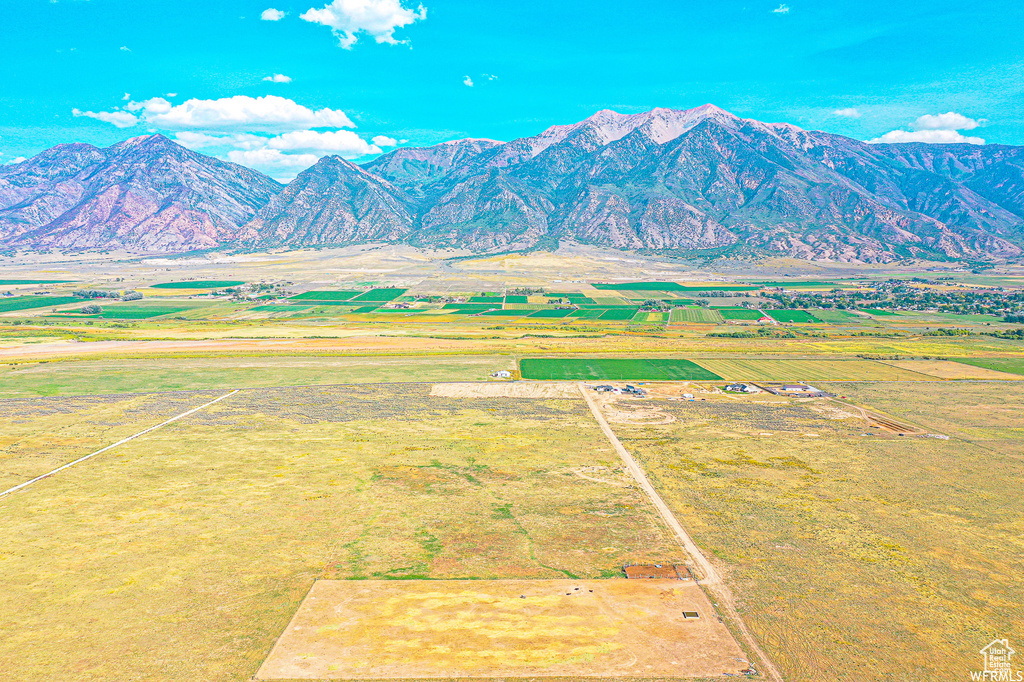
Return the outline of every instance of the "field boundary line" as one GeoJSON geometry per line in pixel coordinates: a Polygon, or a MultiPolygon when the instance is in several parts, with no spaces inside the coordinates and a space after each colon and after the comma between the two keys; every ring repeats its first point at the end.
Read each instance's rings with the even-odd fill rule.
{"type": "Polygon", "coordinates": [[[783,682],[782,675],[758,644],[756,639],[747,627],[737,609],[730,589],[723,582],[718,572],[698,547],[653,486],[640,464],[622,444],[615,434],[594,400],[587,392],[585,384],[581,382],[578,385],[580,392],[602,430],[617,452],[631,475],[641,487],[680,542],[705,574],[705,580],[701,583],[719,600],[714,604],[721,607],[736,626],[749,649],[759,658],[769,679],[779,682],[783,682]]]}
{"type": "Polygon", "coordinates": [[[163,427],[197,412],[223,400],[239,392],[240,389],[235,389],[230,392],[204,404],[182,413],[156,425],[152,426],[105,447],[63,465],[51,471],[8,489],[0,492],[0,498],[22,489],[36,482],[54,475],[63,470],[73,466],[153,431],[163,427]]]}

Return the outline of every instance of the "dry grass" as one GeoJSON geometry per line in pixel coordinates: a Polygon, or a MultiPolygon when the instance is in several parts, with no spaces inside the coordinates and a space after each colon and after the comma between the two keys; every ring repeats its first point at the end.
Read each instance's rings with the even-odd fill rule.
{"type": "Polygon", "coordinates": [[[932,377],[909,370],[870,360],[777,359],[706,359],[694,359],[697,363],[727,380],[734,381],[821,381],[825,380],[842,381],[905,381],[928,380],[932,377]]]}
{"type": "Polygon", "coordinates": [[[581,400],[429,397],[429,385],[249,390],[0,501],[0,572],[6,578],[0,601],[0,671],[16,680],[238,680],[253,675],[315,578],[474,578],[589,579],[614,575],[623,561],[683,558],[637,489],[623,486],[618,460],[581,400]]]}
{"type": "Polygon", "coordinates": [[[541,581],[508,580],[502,581],[318,581],[257,675],[257,679],[379,679],[558,676],[563,677],[718,677],[739,672],[750,665],[726,628],[716,618],[702,590],[695,583],[672,580],[541,581]],[[685,619],[683,611],[700,613],[698,618],[685,619]]]}
{"type": "Polygon", "coordinates": [[[999,380],[1024,380],[1024,376],[951,361],[939,360],[899,360],[897,361],[886,361],[886,364],[903,369],[928,375],[943,379],[962,380],[968,379],[999,380]]]}
{"type": "Polygon", "coordinates": [[[660,409],[678,418],[664,425],[613,425],[618,436],[644,464],[656,486],[701,547],[716,559],[733,587],[746,621],[789,681],[829,679],[842,680],[956,680],[981,667],[978,651],[996,636],[1024,641],[1024,523],[1021,519],[1022,449],[1024,387],[1014,384],[917,383],[844,385],[842,391],[859,403],[952,437],[951,441],[873,433],[859,419],[825,402],[819,412],[811,406],[718,396],[696,403],[665,402],[660,409]]]}

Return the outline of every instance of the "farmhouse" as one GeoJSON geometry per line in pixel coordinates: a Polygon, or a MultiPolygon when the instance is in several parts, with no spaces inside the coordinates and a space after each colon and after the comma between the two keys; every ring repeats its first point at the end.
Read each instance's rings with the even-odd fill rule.
{"type": "Polygon", "coordinates": [[[491,377],[498,378],[506,379],[511,378],[512,375],[510,371],[506,370],[500,370],[491,374],[491,377]]]}

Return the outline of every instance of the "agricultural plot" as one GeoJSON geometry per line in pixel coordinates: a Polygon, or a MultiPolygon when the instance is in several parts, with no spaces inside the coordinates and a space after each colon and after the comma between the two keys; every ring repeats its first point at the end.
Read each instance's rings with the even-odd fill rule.
{"type": "Polygon", "coordinates": [[[750,321],[755,321],[761,318],[765,314],[758,310],[736,307],[717,307],[712,309],[721,315],[727,321],[733,320],[750,321]]]}
{"type": "Polygon", "coordinates": [[[67,396],[89,394],[111,394],[141,392],[332,384],[394,382],[481,381],[499,369],[514,369],[512,357],[499,355],[438,355],[423,357],[380,356],[368,357],[254,357],[131,359],[70,361],[0,365],[0,396],[14,397],[67,396]]]}
{"type": "Polygon", "coordinates": [[[537,318],[563,318],[570,315],[574,310],[570,308],[556,309],[549,309],[536,310],[528,316],[532,319],[537,318]]]}
{"type": "Polygon", "coordinates": [[[185,281],[161,283],[150,285],[150,288],[157,289],[220,289],[238,286],[245,283],[244,281],[230,280],[197,280],[195,281],[185,281]]]}
{"type": "Polygon", "coordinates": [[[861,323],[865,321],[865,317],[843,310],[814,310],[814,316],[826,323],[843,325],[861,323]]]}
{"type": "Polygon", "coordinates": [[[400,288],[379,288],[367,291],[351,299],[354,302],[389,302],[399,297],[408,290],[400,288]]]}
{"type": "Polygon", "coordinates": [[[605,309],[581,309],[573,311],[569,316],[576,319],[582,319],[591,320],[600,318],[606,311],[605,309]]]}
{"type": "Polygon", "coordinates": [[[821,323],[819,319],[807,311],[791,309],[787,310],[776,310],[772,310],[766,311],[769,316],[779,322],[786,323],[821,323]]]}
{"type": "Polygon", "coordinates": [[[188,306],[166,306],[144,305],[119,305],[101,306],[101,312],[94,317],[105,319],[147,319],[184,312],[193,309],[188,306]]]}
{"type": "Polygon", "coordinates": [[[0,313],[59,306],[74,303],[85,303],[83,299],[70,296],[30,296],[4,297],[0,298],[0,313]]]}
{"type": "Polygon", "coordinates": [[[0,286],[40,285],[45,284],[51,284],[70,283],[72,280],[52,280],[30,279],[0,279],[0,286]]]}
{"type": "Polygon", "coordinates": [[[825,380],[844,381],[909,381],[932,380],[930,376],[871,360],[815,359],[792,360],[778,359],[723,359],[697,358],[696,363],[729,381],[821,381],[825,380]]]}
{"type": "Polygon", "coordinates": [[[108,679],[208,681],[247,679],[255,673],[315,579],[515,579],[588,581],[616,575],[624,561],[680,560],[680,552],[639,491],[628,484],[618,458],[581,399],[456,398],[430,396],[429,384],[245,390],[207,409],[0,500],[0,543],[5,581],[0,600],[5,630],[17,622],[18,636],[0,638],[0,670],[18,681],[108,679]]]}
{"type": "Polygon", "coordinates": [[[699,306],[688,306],[686,307],[674,308],[671,312],[670,322],[675,323],[692,323],[719,324],[724,321],[720,313],[711,309],[699,306]]]}
{"type": "Polygon", "coordinates": [[[530,311],[516,310],[508,310],[500,309],[498,310],[491,310],[483,312],[482,315],[486,316],[509,317],[521,317],[527,314],[530,311]]]}
{"type": "Polygon", "coordinates": [[[599,319],[606,321],[624,321],[631,320],[640,309],[637,307],[620,307],[618,308],[609,308],[603,312],[599,319]]]}
{"type": "Polygon", "coordinates": [[[687,380],[714,380],[720,377],[688,360],[659,358],[655,359],[589,358],[528,358],[520,360],[520,370],[524,379],[556,380],[639,380],[662,381],[687,380]]]}
{"type": "Polygon", "coordinates": [[[617,435],[640,462],[679,520],[728,575],[749,627],[788,681],[809,682],[827,678],[844,682],[893,679],[955,680],[980,667],[978,652],[998,633],[1014,642],[1024,640],[1024,567],[1019,550],[1024,528],[1018,495],[1024,480],[1021,466],[1024,388],[1016,384],[917,384],[862,383],[824,386],[853,396],[855,402],[952,438],[897,437],[869,428],[854,411],[824,400],[807,405],[702,394],[706,402],[643,401],[648,409],[656,404],[665,417],[660,424],[611,423],[617,435]]]}
{"type": "Polygon", "coordinates": [[[507,295],[504,300],[506,304],[528,304],[528,297],[523,295],[507,295]]]}
{"type": "Polygon", "coordinates": [[[473,296],[468,299],[468,302],[473,303],[490,303],[498,305],[501,305],[504,297],[495,295],[490,296],[484,295],[480,296],[473,296]]]}
{"type": "Polygon", "coordinates": [[[308,678],[323,679],[381,679],[556,676],[563,677],[717,677],[737,674],[750,665],[726,628],[713,617],[711,606],[697,584],[670,580],[550,581],[318,581],[255,678],[259,680],[308,678]],[[697,618],[685,618],[684,611],[698,614],[697,618]]]}
{"type": "Polygon", "coordinates": [[[350,300],[363,292],[359,290],[337,291],[323,291],[315,290],[305,292],[292,297],[288,300],[301,301],[314,301],[318,303],[324,303],[333,301],[337,301],[341,302],[350,300]]]}
{"type": "Polygon", "coordinates": [[[1024,358],[951,358],[954,362],[970,365],[981,368],[985,368],[996,371],[1009,373],[1013,374],[1024,375],[1024,358]]]}
{"type": "Polygon", "coordinates": [[[961,380],[972,379],[1001,380],[1019,380],[1024,379],[1021,375],[993,369],[984,366],[967,363],[942,360],[894,360],[885,362],[889,365],[943,379],[961,380]]]}

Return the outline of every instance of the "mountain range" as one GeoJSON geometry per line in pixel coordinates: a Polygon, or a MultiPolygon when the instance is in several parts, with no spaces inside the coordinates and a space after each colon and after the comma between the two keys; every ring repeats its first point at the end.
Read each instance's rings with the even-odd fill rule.
{"type": "Polygon", "coordinates": [[[191,151],[158,134],[136,138],[102,149],[84,144],[59,145],[21,163],[0,167],[0,246],[7,250],[124,250],[162,254],[221,247],[248,250],[377,242],[402,242],[432,248],[458,247],[480,252],[513,251],[570,242],[653,252],[693,254],[773,254],[841,261],[884,262],[907,257],[1002,259],[1019,257],[1024,249],[1024,147],[958,144],[868,144],[837,135],[737,117],[710,104],[691,110],[656,109],[631,116],[603,110],[576,124],[551,127],[538,135],[506,142],[468,138],[421,148],[400,148],[359,165],[335,156],[325,157],[284,186],[258,172],[191,151]]]}

